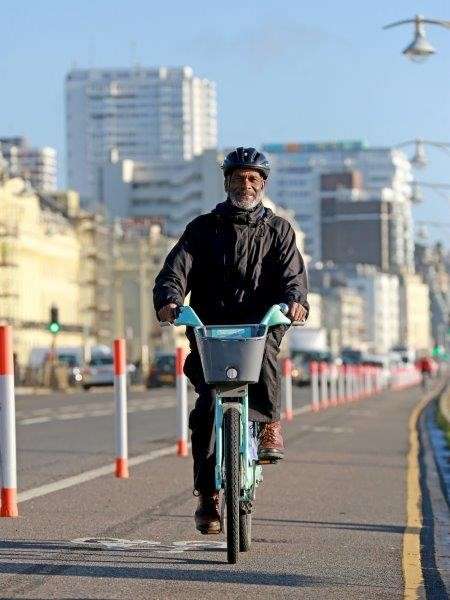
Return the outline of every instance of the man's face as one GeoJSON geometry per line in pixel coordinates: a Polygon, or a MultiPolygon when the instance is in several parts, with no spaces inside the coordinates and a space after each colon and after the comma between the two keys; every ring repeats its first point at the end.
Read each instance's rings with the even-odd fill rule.
{"type": "Polygon", "coordinates": [[[227,177],[225,184],[225,188],[228,193],[230,199],[233,204],[241,208],[250,209],[256,206],[261,200],[263,196],[263,192],[265,185],[265,180],[259,172],[253,169],[244,168],[234,170],[231,175],[227,177]]]}

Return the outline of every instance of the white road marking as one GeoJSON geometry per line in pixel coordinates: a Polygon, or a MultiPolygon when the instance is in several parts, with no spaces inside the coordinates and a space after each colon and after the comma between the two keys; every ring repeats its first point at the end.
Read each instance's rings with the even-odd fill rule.
{"type": "MultiPolygon", "coordinates": [[[[84,483],[115,472],[115,465],[111,464],[91,470],[86,471],[77,475],[59,480],[45,485],[30,489],[18,494],[18,501],[23,502],[84,483]]],[[[176,453],[176,445],[164,447],[146,454],[136,456],[128,460],[129,466],[134,466],[157,459],[161,457],[176,453]]]]}
{"type": "MultiPolygon", "coordinates": [[[[17,425],[29,425],[60,421],[72,420],[113,415],[115,410],[113,402],[109,406],[104,403],[96,403],[86,406],[84,410],[80,410],[80,405],[73,405],[51,409],[38,409],[34,411],[30,411],[27,418],[22,418],[17,421],[17,425]]],[[[128,404],[128,413],[146,412],[155,410],[175,407],[176,401],[172,396],[171,398],[156,399],[150,400],[131,400],[128,404]]],[[[19,417],[24,416],[23,412],[16,415],[19,417]]]]}
{"type": "Polygon", "coordinates": [[[295,416],[297,415],[306,413],[311,412],[311,407],[309,404],[293,410],[293,415],[295,416]]]}
{"type": "Polygon", "coordinates": [[[52,418],[50,417],[35,417],[33,418],[25,419],[18,422],[18,424],[23,425],[30,425],[35,424],[48,422],[52,420],[52,418]]]}
{"type": "Polygon", "coordinates": [[[78,419],[82,418],[86,416],[86,413],[81,412],[79,413],[71,413],[63,414],[55,416],[54,420],[62,421],[67,420],[78,419]]]}
{"type": "Polygon", "coordinates": [[[353,433],[355,429],[351,428],[338,427],[326,426],[315,426],[303,425],[298,428],[302,431],[318,433],[330,433],[334,434],[349,433],[353,433]]]}

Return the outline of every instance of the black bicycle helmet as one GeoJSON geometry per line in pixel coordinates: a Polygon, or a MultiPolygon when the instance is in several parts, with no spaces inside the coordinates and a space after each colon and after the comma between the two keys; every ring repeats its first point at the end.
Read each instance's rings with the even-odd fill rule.
{"type": "Polygon", "coordinates": [[[252,147],[246,148],[242,147],[238,147],[227,155],[223,162],[222,167],[225,177],[232,173],[235,169],[248,167],[259,171],[266,180],[270,172],[270,163],[266,156],[252,147]]]}

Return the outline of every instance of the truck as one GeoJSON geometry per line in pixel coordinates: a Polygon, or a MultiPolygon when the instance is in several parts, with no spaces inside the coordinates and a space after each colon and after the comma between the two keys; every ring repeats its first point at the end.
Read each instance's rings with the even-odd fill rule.
{"type": "Polygon", "coordinates": [[[328,351],[326,330],[322,328],[294,327],[290,333],[289,343],[290,351],[292,356],[301,351],[328,351]]]}

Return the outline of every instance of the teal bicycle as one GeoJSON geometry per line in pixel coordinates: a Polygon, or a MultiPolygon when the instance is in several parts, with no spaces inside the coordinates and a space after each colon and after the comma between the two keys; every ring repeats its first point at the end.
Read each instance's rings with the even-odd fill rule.
{"type": "Polygon", "coordinates": [[[223,490],[222,503],[222,531],[226,515],[227,558],[229,563],[236,563],[240,552],[249,551],[251,543],[252,510],[256,489],[262,481],[262,469],[257,450],[258,423],[249,422],[248,401],[248,384],[256,383],[259,379],[267,332],[270,327],[291,322],[285,315],[288,306],[282,304],[272,306],[259,324],[239,325],[204,325],[190,306],[181,306],[173,325],[193,327],[202,365],[205,381],[213,387],[215,396],[215,484],[218,491],[223,490]]]}

